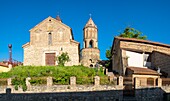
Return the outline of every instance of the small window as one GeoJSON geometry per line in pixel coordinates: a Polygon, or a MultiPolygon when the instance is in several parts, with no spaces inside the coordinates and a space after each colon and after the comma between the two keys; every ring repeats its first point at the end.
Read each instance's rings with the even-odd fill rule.
{"type": "Polygon", "coordinates": [[[48,20],[51,21],[51,19],[48,20]]]}
{"type": "Polygon", "coordinates": [[[48,36],[48,45],[52,45],[52,33],[49,33],[48,36]]]}
{"type": "Polygon", "coordinates": [[[61,46],[61,51],[63,51],[63,48],[61,46]]]}

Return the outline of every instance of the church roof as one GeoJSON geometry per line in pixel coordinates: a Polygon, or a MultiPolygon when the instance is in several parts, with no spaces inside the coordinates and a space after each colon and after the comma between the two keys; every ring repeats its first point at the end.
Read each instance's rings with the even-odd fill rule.
{"type": "Polygon", "coordinates": [[[97,28],[97,27],[93,21],[91,17],[90,18],[86,24],[84,28],[89,27],[93,27],[97,28]]]}
{"type": "MultiPolygon", "coordinates": [[[[34,27],[28,31],[31,31],[35,29],[39,26],[44,22],[49,20],[50,19],[54,19],[52,20],[58,23],[59,19],[62,20],[60,18],[56,18],[56,19],[51,17],[50,15],[49,17],[42,21],[34,27]]],[[[70,29],[72,29],[70,27],[63,23],[62,22],[63,21],[59,21],[61,22],[60,24],[70,29]]]]}

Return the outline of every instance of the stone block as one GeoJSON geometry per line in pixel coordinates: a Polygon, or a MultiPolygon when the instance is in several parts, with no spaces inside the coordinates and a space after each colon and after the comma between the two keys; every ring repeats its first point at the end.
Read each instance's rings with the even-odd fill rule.
{"type": "Polygon", "coordinates": [[[52,77],[48,77],[47,80],[47,87],[54,85],[53,84],[53,82],[52,77]]]}
{"type": "Polygon", "coordinates": [[[95,76],[95,83],[94,81],[95,85],[95,86],[99,86],[100,84],[100,77],[99,76],[95,76]]]}
{"type": "Polygon", "coordinates": [[[8,78],[7,81],[7,85],[10,86],[12,85],[11,78],[8,78]]]}
{"type": "Polygon", "coordinates": [[[158,87],[162,87],[162,79],[160,78],[158,78],[158,87]]]}
{"type": "Polygon", "coordinates": [[[119,76],[118,80],[118,84],[119,86],[123,86],[123,77],[121,76],[119,76]]]}
{"type": "Polygon", "coordinates": [[[30,89],[31,91],[31,85],[29,81],[30,80],[32,79],[29,77],[26,78],[26,84],[28,92],[30,89]]]}
{"type": "Polygon", "coordinates": [[[70,85],[72,86],[76,86],[76,77],[70,77],[70,85]]]}

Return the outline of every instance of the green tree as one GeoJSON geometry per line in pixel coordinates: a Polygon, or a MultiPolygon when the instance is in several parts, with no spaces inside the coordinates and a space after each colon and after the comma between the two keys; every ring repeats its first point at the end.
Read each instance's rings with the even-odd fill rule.
{"type": "Polygon", "coordinates": [[[128,27],[126,28],[125,28],[124,32],[119,35],[119,37],[132,38],[143,39],[143,40],[147,39],[147,36],[141,36],[142,33],[139,31],[133,28],[128,27]]]}
{"type": "Polygon", "coordinates": [[[63,52],[60,56],[57,57],[58,65],[60,66],[64,66],[66,62],[69,62],[70,61],[69,56],[67,52],[63,52]]]}
{"type": "Polygon", "coordinates": [[[107,49],[105,54],[107,59],[109,59],[105,62],[107,63],[105,64],[107,68],[110,68],[112,64],[111,65],[112,60],[111,47],[109,48],[111,49],[107,49]]]}

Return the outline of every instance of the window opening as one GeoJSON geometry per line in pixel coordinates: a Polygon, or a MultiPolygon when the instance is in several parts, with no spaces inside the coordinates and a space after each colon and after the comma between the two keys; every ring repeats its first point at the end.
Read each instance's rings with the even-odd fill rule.
{"type": "Polygon", "coordinates": [[[93,40],[92,39],[89,43],[89,48],[94,48],[93,44],[93,40]]]}
{"type": "Polygon", "coordinates": [[[51,45],[52,43],[52,33],[49,33],[48,36],[48,45],[51,45]]]}

